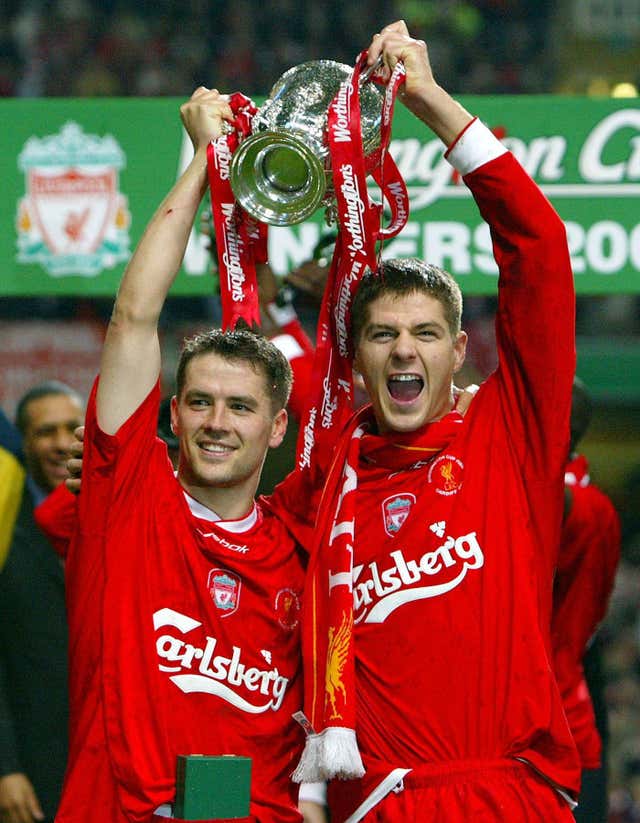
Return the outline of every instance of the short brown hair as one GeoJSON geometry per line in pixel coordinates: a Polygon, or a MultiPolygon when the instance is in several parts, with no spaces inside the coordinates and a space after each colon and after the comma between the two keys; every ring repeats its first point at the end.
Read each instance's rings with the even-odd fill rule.
{"type": "Polygon", "coordinates": [[[265,379],[265,387],[271,398],[274,413],[287,406],[292,384],[292,372],[288,361],[275,345],[263,337],[245,329],[237,329],[231,332],[214,329],[186,339],[180,357],[176,374],[176,387],[178,399],[184,387],[187,366],[191,360],[198,356],[213,353],[228,361],[246,362],[257,372],[261,372],[265,379]]]}
{"type": "Polygon", "coordinates": [[[382,262],[377,272],[367,272],[362,279],[354,298],[351,314],[351,339],[353,349],[357,348],[360,336],[367,321],[369,305],[379,298],[385,295],[401,296],[417,292],[433,297],[441,303],[451,335],[455,338],[461,329],[462,306],[462,296],[460,288],[454,278],[446,271],[416,258],[394,258],[382,262]]]}

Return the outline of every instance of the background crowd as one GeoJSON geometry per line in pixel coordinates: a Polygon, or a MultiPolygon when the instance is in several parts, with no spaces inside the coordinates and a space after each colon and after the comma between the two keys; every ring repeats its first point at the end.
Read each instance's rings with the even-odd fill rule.
{"type": "MultiPolygon", "coordinates": [[[[481,94],[562,93],[609,93],[625,82],[630,95],[639,82],[640,2],[598,3],[581,0],[561,2],[514,0],[371,0],[364,6],[328,0],[307,4],[289,0],[237,0],[227,3],[198,0],[102,0],[5,0],[0,18],[0,97],[186,96],[201,82],[262,96],[285,69],[307,60],[325,58],[351,63],[364,42],[372,20],[406,19],[411,31],[427,40],[433,59],[450,90],[481,94]],[[596,6],[617,8],[617,16],[598,15],[596,6]]],[[[622,520],[622,559],[608,616],[600,631],[604,651],[607,705],[610,725],[611,823],[640,820],[640,432],[639,421],[640,393],[625,404],[595,392],[596,415],[583,449],[591,459],[596,481],[611,496],[622,520]],[[631,469],[621,477],[613,465],[621,439],[636,450],[631,469]]],[[[592,341],[596,357],[599,344],[639,344],[640,314],[637,297],[619,296],[578,298],[577,334],[592,341]]],[[[112,300],[36,298],[0,300],[0,326],[19,317],[42,318],[43,323],[92,316],[102,323],[108,316],[112,300]]],[[[464,309],[473,344],[470,354],[476,376],[482,377],[493,365],[492,323],[494,304],[493,298],[469,298],[464,309]]],[[[182,332],[185,319],[189,330],[210,323],[217,313],[210,300],[172,298],[165,313],[164,326],[170,350],[182,332]]],[[[640,387],[640,374],[627,376],[640,387]]],[[[16,409],[4,408],[11,417],[16,409]]]]}
{"type": "MultiPolygon", "coordinates": [[[[364,25],[362,5],[332,1],[307,4],[281,0],[265,3],[248,0],[225,3],[200,0],[131,3],[112,0],[99,4],[85,0],[60,0],[56,2],[9,2],[0,31],[0,94],[22,96],[182,95],[205,77],[215,77],[219,87],[249,89],[255,94],[267,93],[272,80],[288,68],[305,60],[326,58],[351,63],[362,42],[364,25]]],[[[543,0],[534,4],[515,0],[420,2],[413,0],[369,0],[366,17],[380,21],[404,16],[416,32],[427,35],[433,57],[450,86],[474,93],[551,91],[553,80],[547,69],[548,25],[553,3],[543,0]]]]}

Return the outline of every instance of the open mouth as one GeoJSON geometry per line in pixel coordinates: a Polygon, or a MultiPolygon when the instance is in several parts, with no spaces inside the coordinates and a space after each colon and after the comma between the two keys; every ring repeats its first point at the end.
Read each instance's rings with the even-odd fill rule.
{"type": "Polygon", "coordinates": [[[395,374],[388,378],[387,382],[387,386],[389,393],[393,400],[399,403],[409,403],[416,399],[420,394],[424,386],[424,381],[419,375],[413,374],[395,374]]]}

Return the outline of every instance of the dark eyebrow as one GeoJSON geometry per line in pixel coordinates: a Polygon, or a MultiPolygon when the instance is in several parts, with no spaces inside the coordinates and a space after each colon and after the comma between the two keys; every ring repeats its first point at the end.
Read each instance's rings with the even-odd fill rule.
{"type": "MultiPolygon", "coordinates": [[[[443,330],[444,326],[436,321],[426,321],[412,326],[412,332],[418,332],[431,329],[443,330]]],[[[383,323],[371,323],[365,327],[365,332],[369,333],[373,331],[383,330],[396,331],[397,327],[394,325],[383,323]]]]}
{"type": "Polygon", "coordinates": [[[413,327],[413,331],[431,330],[430,329],[444,330],[444,326],[436,321],[425,321],[427,322],[420,323],[413,327]]]}
{"type": "Polygon", "coordinates": [[[195,390],[190,390],[185,393],[185,400],[188,401],[199,398],[207,399],[211,399],[211,395],[204,391],[193,389],[195,390]]]}
{"type": "Polygon", "coordinates": [[[68,420],[56,422],[45,422],[33,429],[34,434],[39,435],[49,434],[57,429],[62,428],[72,431],[80,425],[82,425],[81,419],[75,419],[73,420],[68,420]]]}
{"type": "Polygon", "coordinates": [[[368,332],[375,330],[384,330],[395,331],[396,327],[392,325],[383,323],[369,323],[364,330],[368,332]]]}
{"type": "Polygon", "coordinates": [[[252,396],[231,396],[227,398],[227,402],[237,403],[241,403],[245,405],[249,406],[253,408],[257,407],[258,403],[257,399],[252,396]]]}
{"type": "MultiPolygon", "coordinates": [[[[237,402],[254,407],[258,405],[258,401],[253,395],[232,395],[224,398],[225,402],[237,402]]],[[[214,398],[210,393],[203,390],[193,389],[186,392],[185,396],[186,402],[196,399],[202,399],[211,400],[214,398]]]]}

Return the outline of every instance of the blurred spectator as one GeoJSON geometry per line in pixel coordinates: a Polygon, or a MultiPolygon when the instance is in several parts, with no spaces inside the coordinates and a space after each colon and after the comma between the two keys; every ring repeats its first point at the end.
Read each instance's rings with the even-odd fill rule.
{"type": "Polygon", "coordinates": [[[13,534],[14,527],[21,501],[25,475],[24,470],[19,461],[21,453],[21,446],[19,434],[0,408],[0,571],[3,566],[8,552],[13,534]]]}
{"type": "Polygon", "coordinates": [[[35,523],[32,512],[35,506],[67,477],[65,465],[74,430],[82,422],[83,410],[79,396],[66,385],[52,381],[33,388],[21,399],[15,420],[22,436],[27,477],[7,559],[0,575],[0,818],[5,821],[53,820],[59,800],[67,755],[68,700],[67,695],[67,633],[63,567],[35,523]]]}
{"type": "Polygon", "coordinates": [[[593,401],[581,380],[574,378],[570,426],[571,434],[569,459],[565,469],[565,511],[554,586],[551,634],[554,667],[565,713],[581,760],[582,780],[578,807],[574,814],[579,823],[607,823],[607,718],[603,699],[604,684],[600,669],[600,644],[591,643],[589,670],[584,665],[585,655],[596,630],[606,613],[620,555],[620,524],[618,515],[611,501],[591,480],[588,461],[577,449],[591,422],[593,401]]]}

